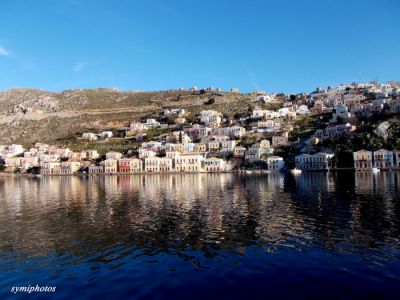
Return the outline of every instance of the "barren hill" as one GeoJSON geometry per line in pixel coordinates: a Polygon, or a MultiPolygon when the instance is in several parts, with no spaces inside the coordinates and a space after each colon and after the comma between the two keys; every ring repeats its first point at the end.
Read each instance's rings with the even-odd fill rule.
{"type": "Polygon", "coordinates": [[[117,128],[125,126],[134,120],[138,120],[142,117],[157,116],[165,108],[179,107],[194,112],[204,109],[214,108],[224,113],[229,114],[242,110],[248,109],[255,98],[248,94],[224,93],[180,91],[140,92],[134,91],[120,91],[113,89],[106,89],[100,88],[88,90],[68,90],[57,93],[49,92],[36,89],[16,89],[0,92],[0,144],[20,143],[27,146],[36,141],[51,143],[56,143],[61,140],[73,137],[78,133],[88,130],[97,130],[109,128],[117,128]],[[203,104],[212,98],[216,101],[213,105],[207,105],[203,104]]]}

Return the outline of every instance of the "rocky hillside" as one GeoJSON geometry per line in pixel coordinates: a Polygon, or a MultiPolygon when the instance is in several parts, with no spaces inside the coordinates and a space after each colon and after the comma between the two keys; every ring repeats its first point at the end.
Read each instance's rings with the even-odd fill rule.
{"type": "Polygon", "coordinates": [[[196,112],[202,109],[214,108],[224,113],[229,114],[252,107],[255,98],[247,94],[219,93],[218,94],[209,92],[205,93],[184,91],[141,92],[131,91],[123,92],[112,89],[70,90],[55,93],[34,89],[13,89],[0,93],[0,144],[20,143],[27,146],[34,142],[39,141],[56,144],[61,140],[72,138],[83,131],[122,127],[127,125],[132,121],[148,116],[157,116],[164,108],[179,107],[196,112]],[[211,105],[203,104],[212,98],[216,101],[211,105]]]}

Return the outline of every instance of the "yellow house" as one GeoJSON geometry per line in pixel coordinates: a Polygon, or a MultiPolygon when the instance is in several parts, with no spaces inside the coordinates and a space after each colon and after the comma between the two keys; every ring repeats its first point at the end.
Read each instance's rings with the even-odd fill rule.
{"type": "Polygon", "coordinates": [[[173,171],[172,164],[172,160],[171,158],[163,157],[164,158],[156,157],[147,157],[149,158],[145,158],[144,169],[145,167],[145,172],[168,172],[173,171]]]}
{"type": "Polygon", "coordinates": [[[118,161],[115,159],[110,158],[108,159],[107,159],[103,162],[104,166],[104,173],[109,174],[117,173],[118,169],[118,161]]]}
{"type": "Polygon", "coordinates": [[[204,159],[202,155],[188,154],[181,154],[176,160],[175,165],[176,171],[193,172],[200,172],[202,169],[202,163],[204,159]]]}

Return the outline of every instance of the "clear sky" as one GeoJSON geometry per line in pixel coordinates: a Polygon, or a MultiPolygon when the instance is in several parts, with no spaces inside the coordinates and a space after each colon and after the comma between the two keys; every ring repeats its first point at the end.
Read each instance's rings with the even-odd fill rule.
{"type": "Polygon", "coordinates": [[[0,0],[0,90],[16,87],[32,87],[55,91],[73,88],[116,87],[125,90],[157,90],[191,86],[206,87],[211,85],[224,88],[239,87],[242,91],[263,90],[270,92],[309,92],[318,86],[336,85],[345,82],[379,80],[400,80],[400,1],[394,0],[193,0],[108,0],[28,0],[22,1],[0,0]]]}

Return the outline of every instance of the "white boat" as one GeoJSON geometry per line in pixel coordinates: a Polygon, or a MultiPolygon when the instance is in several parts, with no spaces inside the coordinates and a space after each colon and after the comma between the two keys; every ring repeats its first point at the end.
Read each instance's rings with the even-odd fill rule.
{"type": "Polygon", "coordinates": [[[291,170],[291,173],[294,174],[300,174],[303,172],[299,169],[294,168],[294,169],[291,170]]]}
{"type": "Polygon", "coordinates": [[[246,170],[245,173],[248,174],[252,174],[252,171],[246,170]]]}
{"type": "Polygon", "coordinates": [[[380,169],[376,168],[374,168],[373,167],[372,172],[376,173],[380,172],[380,169]]]}

